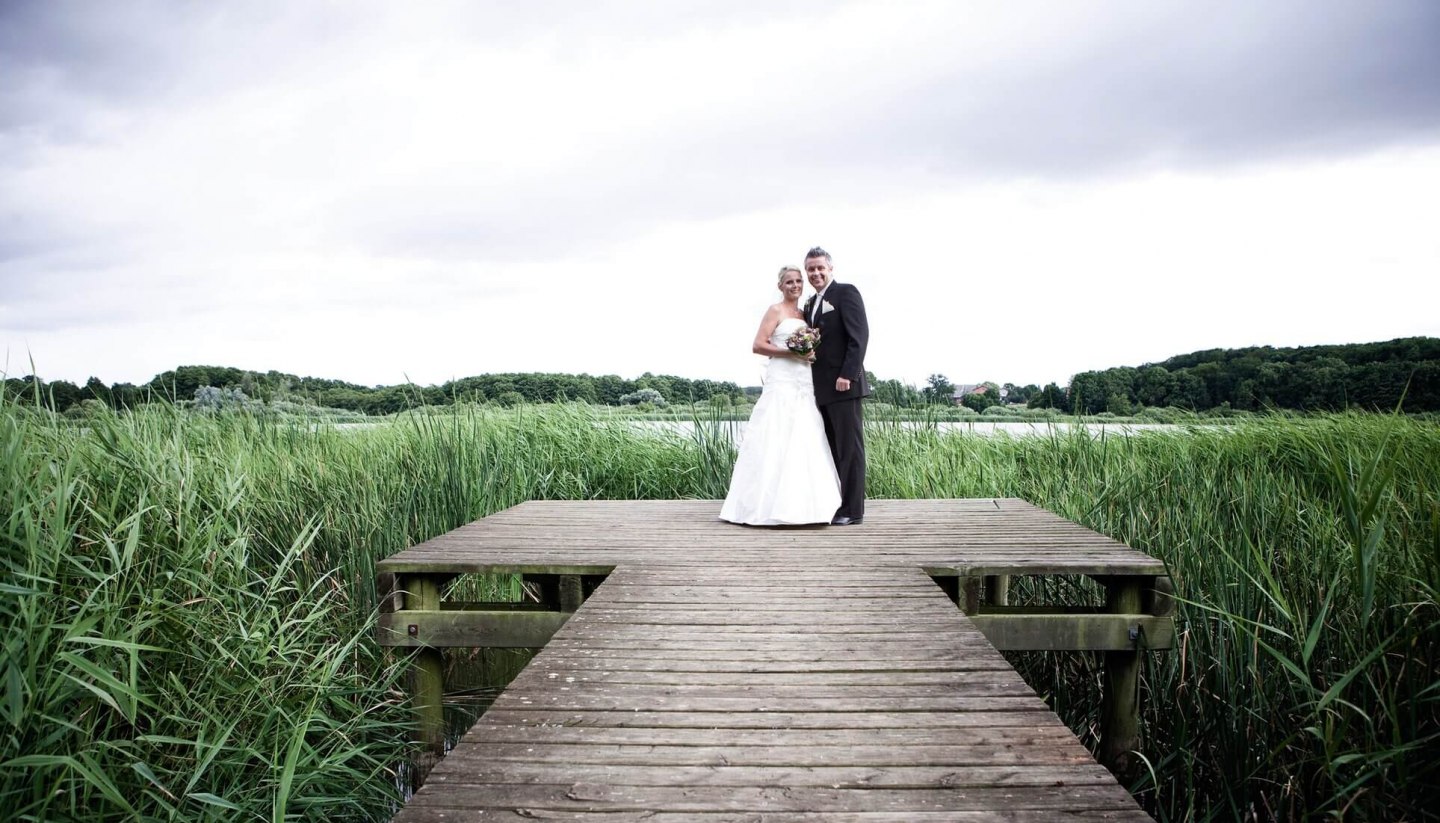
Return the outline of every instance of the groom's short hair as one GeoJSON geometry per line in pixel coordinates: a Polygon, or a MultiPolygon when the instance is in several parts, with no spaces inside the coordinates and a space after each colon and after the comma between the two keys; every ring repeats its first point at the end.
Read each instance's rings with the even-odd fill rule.
{"type": "Polygon", "coordinates": [[[830,254],[821,247],[817,246],[810,249],[807,253],[805,259],[819,258],[822,257],[826,259],[827,263],[833,265],[833,260],[830,254]]]}

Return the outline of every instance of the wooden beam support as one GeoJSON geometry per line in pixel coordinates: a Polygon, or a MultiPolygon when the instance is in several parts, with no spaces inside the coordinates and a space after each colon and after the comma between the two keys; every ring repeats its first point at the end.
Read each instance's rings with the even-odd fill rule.
{"type": "Polygon", "coordinates": [[[1138,648],[1148,650],[1168,649],[1173,646],[1174,618],[1135,614],[1094,614],[994,613],[986,609],[979,614],[970,616],[971,621],[997,649],[1004,651],[1036,650],[1045,651],[1129,651],[1138,648]]]}
{"type": "Polygon", "coordinates": [[[1052,605],[996,606],[982,605],[979,614],[984,615],[1001,615],[1079,616],[1088,615],[1107,614],[1102,606],[1052,605]]]}
{"type": "Polygon", "coordinates": [[[538,648],[544,646],[571,614],[563,612],[530,610],[407,610],[378,616],[377,640],[382,645],[413,648],[472,647],[505,648],[538,648]]]}
{"type": "MultiPolygon", "coordinates": [[[[441,753],[444,749],[444,720],[442,699],[444,688],[443,657],[440,648],[419,644],[414,658],[412,695],[417,724],[418,741],[433,753],[441,753]]],[[[440,582],[435,578],[423,575],[405,575],[400,580],[401,587],[406,593],[404,604],[412,609],[440,612],[440,582]]],[[[380,617],[396,617],[394,613],[380,617]]]]}
{"type": "Polygon", "coordinates": [[[538,585],[541,604],[449,604],[455,608],[443,608],[441,600],[442,586],[455,575],[449,571],[427,574],[382,572],[377,579],[377,593],[381,608],[377,623],[377,640],[381,645],[415,649],[412,672],[412,691],[418,738],[432,753],[444,752],[443,690],[444,684],[442,647],[496,648],[541,648],[604,580],[604,575],[558,574],[526,575],[527,581],[538,585]]]}
{"type": "Polygon", "coordinates": [[[539,594],[539,603],[547,608],[564,612],[575,612],[579,606],[605,579],[606,575],[550,574],[525,574],[524,581],[539,594]]]}
{"type": "Polygon", "coordinates": [[[961,576],[958,583],[959,595],[958,604],[965,615],[975,615],[980,611],[983,591],[983,578],[979,576],[961,576]]]}
{"type": "Polygon", "coordinates": [[[578,610],[584,600],[584,595],[581,575],[562,575],[559,579],[559,610],[563,613],[572,613],[578,610]]]}
{"type": "Polygon", "coordinates": [[[989,605],[998,606],[1008,605],[1011,582],[1011,576],[1007,574],[985,576],[985,603],[989,605]]]}
{"type": "Polygon", "coordinates": [[[1142,610],[1146,613],[1158,616],[1166,616],[1173,615],[1176,609],[1174,580],[1169,576],[1159,576],[1151,579],[1151,584],[1142,589],[1142,610]]]}
{"type": "MultiPolygon", "coordinates": [[[[1137,636],[1136,646],[1128,650],[1104,651],[1099,760],[1125,785],[1132,784],[1143,764],[1137,754],[1139,747],[1139,694],[1140,650],[1137,636]]],[[[1107,591],[1106,608],[1108,613],[1128,616],[1142,612],[1143,590],[1154,587],[1154,578],[1134,577],[1110,577],[1102,579],[1107,591]]]]}
{"type": "Polygon", "coordinates": [[[398,591],[396,576],[392,573],[382,572],[377,574],[376,585],[376,596],[377,610],[381,613],[392,612],[404,606],[403,595],[398,591]]]}

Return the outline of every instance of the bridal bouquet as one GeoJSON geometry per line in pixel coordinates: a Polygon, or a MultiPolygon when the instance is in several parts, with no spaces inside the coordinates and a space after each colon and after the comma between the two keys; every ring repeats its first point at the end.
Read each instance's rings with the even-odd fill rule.
{"type": "Polygon", "coordinates": [[[819,329],[807,326],[799,329],[790,335],[786,341],[787,349],[799,355],[808,355],[814,352],[820,343],[820,334],[819,329]]]}

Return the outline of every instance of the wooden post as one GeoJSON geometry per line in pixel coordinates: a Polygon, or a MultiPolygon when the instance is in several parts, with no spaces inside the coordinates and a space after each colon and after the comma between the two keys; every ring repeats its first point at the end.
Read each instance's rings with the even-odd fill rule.
{"type": "Polygon", "coordinates": [[[959,578],[959,605],[963,613],[967,615],[973,615],[978,614],[982,598],[983,584],[983,578],[978,576],[967,576],[959,578]]]}
{"type": "MultiPolygon", "coordinates": [[[[441,649],[424,645],[417,650],[414,660],[413,676],[414,680],[413,697],[417,723],[417,736],[419,741],[435,754],[443,753],[445,731],[442,699],[444,686],[443,659],[441,649]]],[[[436,578],[420,575],[406,577],[409,595],[406,599],[406,608],[415,610],[440,611],[440,587],[436,578]]]]}
{"type": "Polygon", "coordinates": [[[1169,576],[1160,576],[1153,578],[1147,578],[1149,585],[1142,590],[1142,606],[1143,612],[1150,615],[1163,617],[1173,615],[1176,610],[1174,580],[1169,576]]]}
{"type": "Polygon", "coordinates": [[[539,602],[548,608],[562,612],[575,612],[589,594],[595,590],[605,579],[605,575],[569,575],[535,574],[525,576],[526,582],[531,584],[538,590],[539,602]]]}
{"type": "Polygon", "coordinates": [[[1008,605],[1008,598],[1011,581],[1011,575],[1006,574],[1002,575],[985,575],[985,601],[987,605],[996,606],[1003,606],[1008,605]]]}
{"type": "Polygon", "coordinates": [[[584,596],[581,577],[577,575],[562,575],[559,579],[559,611],[572,613],[577,611],[584,600],[584,596]]]}
{"type": "Polygon", "coordinates": [[[377,611],[382,614],[394,612],[399,609],[403,608],[403,595],[398,589],[396,577],[393,573],[382,572],[377,574],[376,589],[376,595],[377,611]]]}
{"type": "MultiPolygon", "coordinates": [[[[1104,652],[1099,760],[1124,784],[1129,786],[1137,776],[1142,763],[1135,753],[1139,746],[1139,679],[1141,655],[1137,636],[1135,649],[1104,652]]],[[[1107,590],[1106,611],[1113,614],[1140,615],[1145,577],[1112,577],[1102,580],[1107,590]]]]}

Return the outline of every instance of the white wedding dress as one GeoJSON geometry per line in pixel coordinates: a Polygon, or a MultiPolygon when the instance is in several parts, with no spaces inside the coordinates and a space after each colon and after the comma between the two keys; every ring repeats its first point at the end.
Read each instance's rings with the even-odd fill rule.
{"type": "MultiPolygon", "coordinates": [[[[784,356],[770,358],[766,367],[763,389],[741,438],[729,489],[719,516],[721,520],[748,525],[785,525],[829,523],[841,502],[838,477],[815,400],[809,364],[801,360],[784,356]]],[[[770,337],[772,344],[783,348],[789,335],[806,324],[802,319],[788,318],[781,321],[770,337]]]]}

